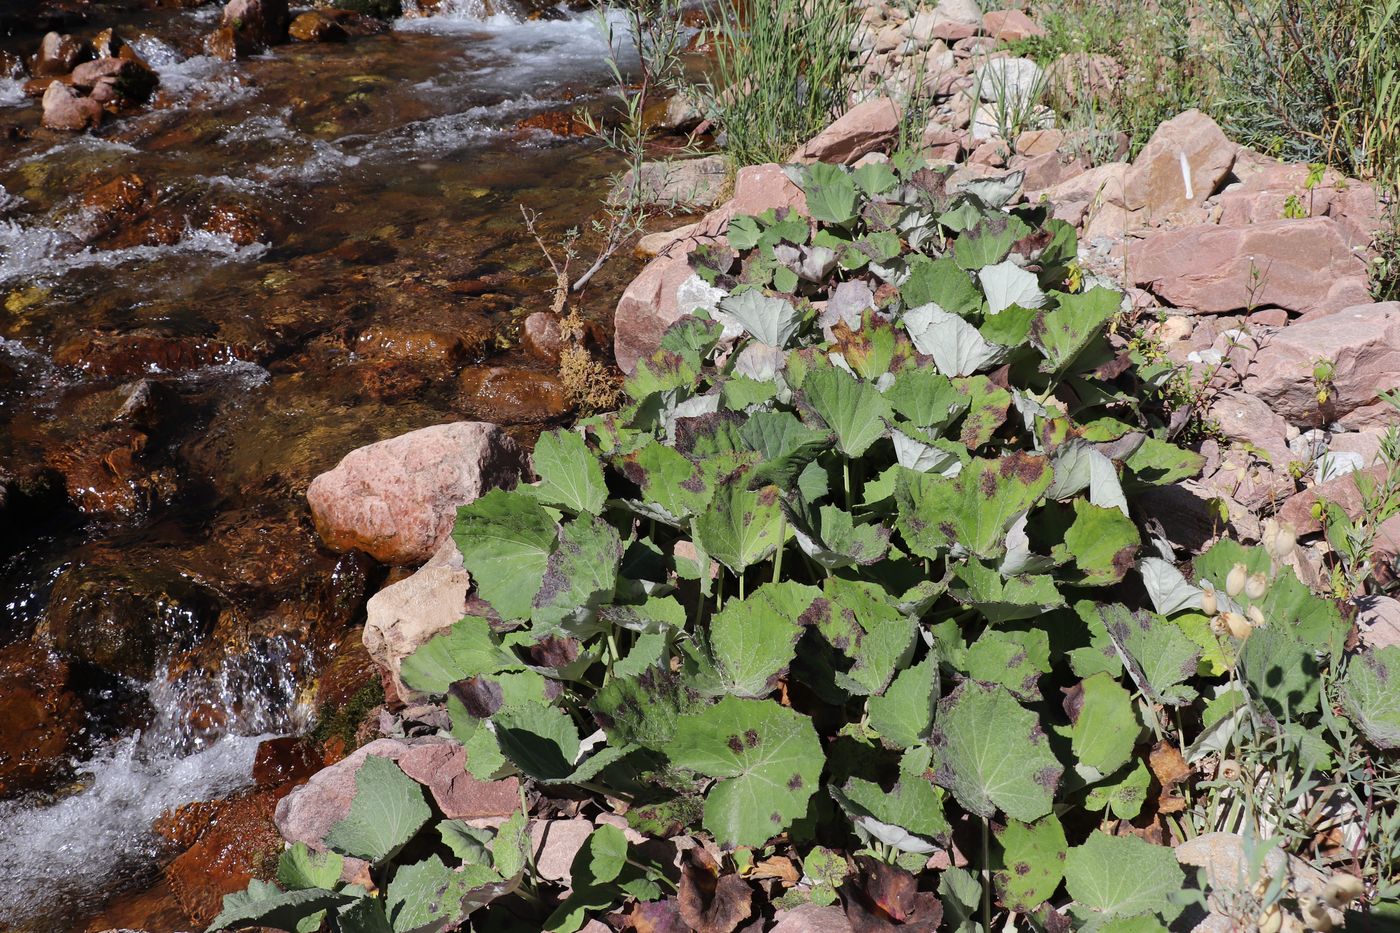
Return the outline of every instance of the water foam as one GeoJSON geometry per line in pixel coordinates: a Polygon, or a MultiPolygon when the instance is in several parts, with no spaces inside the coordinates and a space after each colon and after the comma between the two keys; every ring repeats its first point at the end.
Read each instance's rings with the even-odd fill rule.
{"type": "Polygon", "coordinates": [[[145,687],[157,715],[147,728],[113,743],[77,767],[82,790],[45,806],[25,799],[0,803],[0,874],[8,882],[0,888],[0,924],[40,920],[61,929],[63,920],[89,915],[115,890],[146,883],[161,851],[161,842],[151,832],[152,823],[164,812],[187,803],[224,797],[248,785],[257,745],[268,736],[302,730],[308,726],[308,710],[298,702],[297,680],[290,659],[298,649],[286,639],[265,642],[259,651],[228,660],[214,678],[174,684],[162,671],[145,687]],[[188,713],[193,707],[220,709],[227,717],[226,732],[211,735],[190,729],[188,713]]]}

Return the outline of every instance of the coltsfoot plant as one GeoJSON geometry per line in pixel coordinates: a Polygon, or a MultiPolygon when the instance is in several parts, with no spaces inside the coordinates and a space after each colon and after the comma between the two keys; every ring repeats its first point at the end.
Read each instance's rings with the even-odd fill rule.
{"type": "MultiPolygon", "coordinates": [[[[967,930],[1015,914],[1039,929],[1158,930],[1184,910],[1188,878],[1166,843],[1204,829],[1210,815],[1194,797],[1192,763],[1235,757],[1281,733],[1309,742],[1308,774],[1374,751],[1369,781],[1386,779],[1382,756],[1400,744],[1400,648],[1346,656],[1344,619],[1268,551],[1222,541],[1184,574],[1163,543],[1143,537],[1134,504],[1141,491],[1192,475],[1200,458],[1166,441],[1167,426],[1136,400],[1168,373],[1142,364],[1107,335],[1124,296],[1089,275],[1066,287],[1075,234],[1040,206],[1010,207],[1019,179],[976,181],[951,190],[945,177],[905,158],[853,170],[820,164],[793,171],[811,211],[734,218],[726,246],[696,255],[683,316],[627,380],[625,408],[540,437],[534,456],[537,484],[488,494],[461,509],[454,536],[485,606],[424,645],[401,665],[405,683],[444,702],[475,777],[523,776],[540,794],[604,800],[646,836],[707,835],[732,859],[722,887],[743,891],[757,852],[782,852],[809,877],[781,899],[839,902],[869,930],[917,915],[923,929],[967,930]],[[957,845],[978,868],[929,869],[930,855],[957,845]]],[[[221,924],[269,923],[256,898],[323,911],[337,930],[357,930],[347,911],[381,911],[392,931],[446,929],[525,869],[514,843],[432,848],[432,823],[420,800],[407,820],[380,799],[413,793],[389,762],[362,776],[356,805],[381,838],[368,847],[337,827],[329,847],[370,861],[380,898],[334,885],[240,894],[221,924]],[[395,913],[405,876],[433,875],[439,916],[395,913]],[[412,838],[430,860],[396,868],[386,855],[412,838]]],[[[585,884],[544,926],[568,932],[617,901],[585,884]]],[[[1346,862],[1372,896],[1394,889],[1394,848],[1346,862]]],[[[1394,802],[1353,787],[1371,814],[1393,814],[1394,802]]],[[[662,887],[637,883],[624,896],[660,899],[662,887]]],[[[1343,858],[1309,837],[1298,849],[1343,858]]]]}

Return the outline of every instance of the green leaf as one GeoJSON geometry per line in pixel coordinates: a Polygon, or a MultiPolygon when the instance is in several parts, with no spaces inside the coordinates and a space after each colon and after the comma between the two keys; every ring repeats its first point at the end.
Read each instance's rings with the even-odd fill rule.
{"type": "Polygon", "coordinates": [[[338,933],[394,933],[385,913],[382,901],[378,898],[360,897],[340,907],[336,913],[335,928],[338,933]]]}
{"type": "Polygon", "coordinates": [[[791,662],[797,642],[804,630],[799,620],[822,594],[819,589],[794,582],[766,583],[744,600],[731,600],[711,619],[708,636],[708,648],[717,679],[714,693],[759,698],[771,693],[791,662]]]}
{"type": "Polygon", "coordinates": [[[267,926],[277,929],[292,930],[297,928],[299,922],[322,911],[350,902],[353,898],[347,895],[317,888],[313,888],[283,892],[274,885],[254,879],[245,891],[224,895],[221,911],[209,926],[209,931],[267,926]]]}
{"type": "Polygon", "coordinates": [[[1084,576],[1082,585],[1101,586],[1120,582],[1128,571],[1134,568],[1141,541],[1137,528],[1123,512],[1116,508],[1104,508],[1076,498],[1073,502],[1075,520],[1065,534],[1064,549],[1084,576]]]}
{"type": "Polygon", "coordinates": [[[498,829],[490,844],[493,865],[497,873],[507,879],[512,879],[522,874],[527,865],[533,844],[528,829],[528,821],[524,811],[516,811],[498,829]]]}
{"type": "Polygon", "coordinates": [[[941,428],[951,423],[968,409],[969,399],[945,376],[927,367],[910,366],[897,373],[893,383],[885,392],[885,396],[895,411],[917,426],[926,429],[941,428]]]}
{"type": "Polygon", "coordinates": [[[607,522],[585,512],[558,530],[558,547],[548,557],[541,585],[533,601],[532,618],[539,625],[561,625],[575,628],[596,616],[596,610],[613,599],[617,582],[617,571],[624,551],[617,531],[607,522]]]}
{"type": "Polygon", "coordinates": [[[893,788],[885,790],[879,784],[856,777],[850,778],[841,789],[832,788],[831,793],[856,826],[874,839],[905,852],[928,853],[937,848],[932,840],[949,836],[951,828],[943,812],[941,793],[920,775],[903,775],[893,788]]]}
{"type": "Polygon", "coordinates": [[[833,505],[823,505],[818,509],[820,528],[812,528],[803,514],[785,505],[785,512],[803,551],[819,565],[828,569],[858,565],[869,565],[882,561],[889,549],[889,530],[878,524],[856,523],[850,513],[833,505]]]}
{"type": "Polygon", "coordinates": [[[1036,629],[1025,631],[987,628],[968,650],[965,661],[967,675],[975,680],[1003,685],[1020,698],[1027,700],[1040,700],[1039,677],[1051,671],[1049,639],[1044,631],[1036,629]]]}
{"type": "Polygon", "coordinates": [[[1110,319],[1121,309],[1122,294],[1099,285],[1084,293],[1059,295],[1056,308],[1045,313],[1032,328],[1031,341],[1046,360],[1041,369],[1047,373],[1062,374],[1068,371],[1091,343],[1098,339],[1110,319]]]}
{"type": "Polygon", "coordinates": [[[489,845],[494,835],[491,829],[473,827],[460,820],[452,819],[438,822],[437,831],[444,844],[461,863],[490,863],[490,850],[489,845]]]}
{"type": "Polygon", "coordinates": [[[327,846],[337,851],[378,864],[393,856],[424,826],[431,816],[431,811],[425,800],[422,787],[406,775],[391,759],[369,754],[357,770],[355,796],[346,817],[333,825],[325,838],[327,846]]]}
{"type": "Polygon", "coordinates": [[[1048,299],[1041,289],[1036,275],[1013,262],[1008,261],[985,267],[977,273],[987,298],[989,315],[997,315],[1014,305],[1027,309],[1039,309],[1048,299]]]}
{"type": "Polygon", "coordinates": [[[1181,910],[1171,903],[1170,895],[1183,889],[1186,878],[1171,849],[1151,844],[1134,835],[1112,836],[1097,831],[1092,833],[1084,844],[1070,850],[1065,865],[1066,884],[1069,895],[1081,905],[1108,917],[1129,917],[1143,913],[1158,913],[1170,919],[1181,910]]]}
{"type": "Polygon", "coordinates": [[[607,491],[599,461],[588,449],[584,439],[575,431],[555,430],[541,434],[532,453],[532,464],[541,481],[533,493],[541,502],[563,508],[575,514],[581,513],[600,514],[607,497],[607,491]]]}
{"type": "Polygon", "coordinates": [[[971,323],[931,303],[908,310],[901,320],[919,352],[932,356],[939,373],[949,376],[962,377],[990,369],[1005,360],[1009,351],[1008,347],[989,343],[971,323]]]}
{"type": "Polygon", "coordinates": [[[1178,628],[1159,616],[1145,612],[1133,612],[1120,603],[1096,605],[1081,601],[1075,608],[1093,613],[1098,617],[1136,686],[1152,701],[1172,705],[1180,705],[1194,697],[1194,692],[1184,684],[1195,675],[1201,652],[1199,647],[1178,628]]]}
{"type": "Polygon", "coordinates": [[[1072,747],[1080,774],[1089,782],[1097,781],[1121,768],[1131,757],[1141,726],[1132,703],[1132,697],[1109,673],[1097,673],[1080,683],[1082,701],[1071,731],[1072,747]]]}
{"type": "Polygon", "coordinates": [[[974,608],[993,624],[1034,618],[1050,610],[1064,605],[1064,600],[1051,577],[1043,575],[1016,575],[1005,577],[995,569],[975,560],[957,566],[948,593],[964,605],[974,608]]]}
{"type": "Polygon", "coordinates": [[[1204,468],[1205,460],[1201,455],[1181,448],[1155,437],[1148,437],[1124,462],[1124,466],[1141,483],[1148,485],[1166,485],[1196,476],[1204,468]]]}
{"type": "Polygon", "coordinates": [[[898,183],[898,179],[894,171],[889,164],[876,162],[864,165],[855,169],[852,174],[855,182],[866,195],[871,197],[881,195],[895,187],[898,183]]]}
{"type": "Polygon", "coordinates": [[[493,899],[491,892],[472,898],[472,892],[501,885],[501,877],[484,865],[466,865],[456,872],[445,865],[438,856],[434,855],[424,861],[399,867],[385,890],[386,911],[395,933],[434,933],[458,922],[475,908],[493,899]]]}
{"type": "Polygon", "coordinates": [[[870,697],[867,702],[869,724],[891,745],[898,748],[908,748],[925,740],[932,726],[935,706],[938,695],[938,667],[936,658],[931,655],[923,661],[898,673],[883,695],[870,697]]]}
{"type": "Polygon", "coordinates": [[[1004,554],[1006,531],[1017,517],[1039,502],[1052,477],[1047,458],[1018,451],[997,459],[973,458],[953,480],[930,474],[903,474],[897,489],[899,516],[897,526],[912,551],[922,557],[936,558],[955,543],[977,557],[992,559],[1004,554]]]}
{"type": "Polygon", "coordinates": [[[496,738],[502,753],[525,775],[542,781],[559,781],[570,776],[580,753],[580,741],[574,722],[566,711],[558,707],[534,704],[511,707],[503,707],[492,716],[496,738]]]}
{"type": "Polygon", "coordinates": [[[666,669],[658,667],[647,670],[635,677],[615,676],[595,694],[591,706],[593,713],[614,744],[634,743],[643,747],[661,750],[667,747],[673,738],[679,714],[690,705],[684,698],[682,685],[677,675],[666,669]]]}
{"type": "Polygon", "coordinates": [[[811,373],[804,382],[802,392],[805,401],[836,435],[838,449],[848,458],[860,457],[885,433],[884,420],[892,415],[888,402],[873,385],[861,382],[836,366],[825,366],[811,373]]]}
{"type": "Polygon", "coordinates": [[[1320,695],[1320,672],[1316,657],[1311,649],[1279,626],[1271,625],[1253,631],[1240,650],[1238,666],[1251,693],[1275,720],[1296,722],[1306,715],[1317,711],[1320,695]]]}
{"type": "Polygon", "coordinates": [[[622,831],[615,826],[605,823],[597,826],[574,859],[572,876],[577,884],[581,882],[606,883],[616,880],[627,862],[628,843],[622,831]]]}
{"type": "Polygon", "coordinates": [[[815,163],[805,167],[802,187],[806,197],[808,212],[814,221],[841,225],[847,223],[856,217],[856,184],[844,167],[821,163],[815,163]]]}
{"type": "Polygon", "coordinates": [[[727,478],[718,488],[713,499],[705,511],[694,519],[693,528],[697,544],[707,553],[737,574],[771,555],[780,542],[780,534],[783,522],[777,487],[769,485],[753,491],[748,488],[742,473],[727,478]]]}
{"type": "Polygon", "coordinates": [[[899,290],[906,309],[932,304],[952,314],[965,316],[981,309],[982,296],[968,273],[952,260],[946,257],[930,261],[920,256],[910,262],[908,277],[899,290]]]}
{"type": "Polygon", "coordinates": [[[897,670],[908,662],[917,634],[915,623],[898,611],[878,585],[828,576],[823,585],[825,599],[812,614],[822,637],[850,661],[849,668],[836,672],[836,683],[841,690],[854,695],[872,695],[882,693],[897,670]]]}
{"type": "Polygon", "coordinates": [[[945,926],[949,933],[973,933],[982,929],[979,917],[983,886],[971,872],[954,866],[939,872],[938,890],[945,914],[945,926]]]}
{"type": "Polygon", "coordinates": [[[1064,864],[1068,849],[1064,829],[1055,814],[1050,814],[1031,824],[1012,820],[995,835],[1002,848],[1002,869],[995,873],[994,880],[1002,902],[1008,909],[1024,913],[1032,910],[1053,896],[1064,876],[1064,864]]]}
{"type": "Polygon", "coordinates": [[[556,545],[556,524],[539,501],[524,493],[493,490],[480,498],[460,508],[453,536],[463,556],[464,565],[476,583],[481,597],[491,605],[502,619],[528,618],[532,601],[540,588],[549,558],[556,545]]]}
{"type": "Polygon", "coordinates": [[[807,465],[813,462],[817,455],[830,446],[831,436],[829,432],[809,428],[789,411],[771,411],[752,414],[739,431],[746,445],[761,456],[760,463],[751,475],[753,482],[771,483],[783,488],[790,488],[807,465]]]}
{"type": "Polygon", "coordinates": [[[954,244],[954,258],[959,266],[968,270],[977,270],[1000,262],[1006,258],[1017,241],[1031,232],[1029,226],[1018,218],[998,211],[987,213],[975,227],[962,233],[954,244]]]}
{"type": "Polygon", "coordinates": [[[1049,813],[1062,771],[1033,712],[1021,707],[1005,688],[966,681],[940,703],[932,736],[938,783],[948,788],[967,811],[989,819],[1000,809],[1012,818],[1030,823],[1049,813]]]}
{"type": "Polygon", "coordinates": [[[621,471],[641,488],[646,501],[660,506],[676,519],[684,520],[703,511],[713,493],[712,480],[700,466],[675,449],[652,440],[644,447],[627,457],[621,471]]]}
{"type": "Polygon", "coordinates": [[[1369,741],[1379,749],[1388,750],[1400,748],[1400,646],[1391,645],[1372,651],[1366,651],[1353,658],[1341,685],[1342,703],[1356,726],[1369,741]]]}
{"type": "Polygon", "coordinates": [[[677,725],[676,738],[667,752],[674,766],[719,779],[705,800],[703,825],[722,846],[759,846],[806,813],[808,800],[816,790],[825,759],[815,729],[805,716],[770,701],[725,697],[715,706],[682,716],[677,725]]]}
{"type": "Polygon", "coordinates": [[[719,302],[720,310],[736,319],[750,335],[765,345],[778,349],[784,349],[801,326],[803,315],[786,299],[765,296],[759,289],[751,288],[728,296],[719,302]]]}
{"type": "Polygon", "coordinates": [[[522,665],[499,646],[487,620],[478,616],[466,616],[445,631],[432,637],[401,662],[400,675],[405,684],[415,690],[431,694],[445,694],[452,683],[485,673],[494,673],[508,669],[522,669],[522,665]]]}
{"type": "Polygon", "coordinates": [[[1117,819],[1132,820],[1138,816],[1146,799],[1151,777],[1144,763],[1139,760],[1134,767],[1127,768],[1091,789],[1086,798],[1085,807],[1092,811],[1101,811],[1108,807],[1117,819]]]}
{"type": "Polygon", "coordinates": [[[288,890],[297,890],[317,888],[332,889],[339,883],[344,862],[342,856],[334,852],[315,852],[309,849],[304,842],[299,841],[283,851],[278,861],[277,881],[288,890]]]}

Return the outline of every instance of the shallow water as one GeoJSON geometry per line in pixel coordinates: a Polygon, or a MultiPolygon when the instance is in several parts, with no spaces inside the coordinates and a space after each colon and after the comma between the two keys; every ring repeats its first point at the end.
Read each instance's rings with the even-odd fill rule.
{"type": "MultiPolygon", "coordinates": [[[[0,141],[0,575],[0,651],[36,644],[64,649],[67,703],[81,704],[82,720],[64,754],[72,762],[0,804],[0,929],[78,930],[114,894],[146,882],[160,851],[147,829],[172,806],[229,793],[247,782],[258,736],[299,731],[309,723],[308,684],[335,644],[356,625],[380,572],[361,560],[320,551],[303,502],[306,483],[356,446],[429,424],[494,414],[456,388],[463,367],[505,365],[548,376],[548,368],[514,349],[524,315],[549,308],[547,267],[520,224],[519,204],[538,210],[547,236],[587,220],[614,165],[589,144],[515,126],[522,118],[587,102],[605,78],[603,36],[589,16],[537,21],[484,10],[472,0],[450,0],[436,16],[398,21],[391,33],[342,43],[280,46],[272,54],[229,64],[198,54],[197,38],[217,21],[217,7],[98,16],[76,31],[87,36],[112,23],[162,77],[153,106],[76,137],[38,129],[38,102],[24,97],[18,81],[0,77],[0,125],[20,128],[0,141]]],[[[589,289],[587,312],[606,323],[617,292],[637,264],[621,259],[589,289]]],[[[33,35],[12,41],[12,51],[32,51],[33,35]]]]}

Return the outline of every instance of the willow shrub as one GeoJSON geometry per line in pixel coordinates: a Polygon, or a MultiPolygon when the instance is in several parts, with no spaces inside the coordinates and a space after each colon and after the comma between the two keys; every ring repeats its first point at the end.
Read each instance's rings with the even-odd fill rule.
{"type": "MultiPolygon", "coordinates": [[[[706,833],[739,863],[774,845],[801,861],[828,903],[858,852],[915,881],[955,931],[1010,910],[1062,930],[1066,908],[1081,928],[1158,929],[1181,912],[1187,879],[1169,848],[1104,830],[1114,820],[1151,819],[1171,810],[1152,785],[1151,753],[1176,750],[1193,759],[1279,734],[1306,738],[1314,768],[1337,742],[1335,710],[1346,709],[1353,741],[1381,750],[1400,746],[1400,648],[1364,654],[1346,669],[1343,619],[1263,550],[1223,541],[1182,574],[1140,528],[1133,503],[1141,491],[1192,475],[1200,459],[1166,440],[1166,427],[1139,401],[1166,373],[1143,364],[1109,337],[1124,295],[1074,268],[1075,232],[1039,206],[1009,206],[1020,179],[975,181],[950,190],[944,176],[901,157],[892,165],[793,168],[812,218],[773,212],[731,221],[727,246],[698,254],[682,293],[690,308],[626,382],[627,407],[542,436],[534,453],[537,484],[490,493],[462,508],[453,534],[488,612],[466,617],[403,661],[404,682],[443,701],[476,778],[522,775],[544,794],[620,800],[632,827],[648,836],[706,833]],[[994,881],[988,890],[966,869],[927,870],[928,854],[957,838],[994,881]]],[[[368,860],[377,891],[342,884],[295,847],[284,884],[237,894],[216,927],[282,921],[320,911],[334,929],[441,930],[523,883],[541,901],[521,848],[523,814],[494,835],[443,819],[392,762],[369,759],[351,813],[327,838],[333,853],[368,860]]],[[[573,890],[542,926],[569,932],[622,898],[659,899],[663,886],[629,855],[617,829],[602,826],[575,862],[573,890]]],[[[1395,866],[1368,861],[1371,885],[1395,866]]]]}

